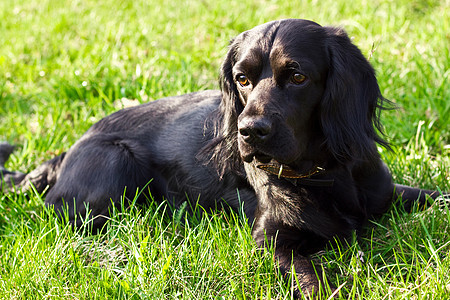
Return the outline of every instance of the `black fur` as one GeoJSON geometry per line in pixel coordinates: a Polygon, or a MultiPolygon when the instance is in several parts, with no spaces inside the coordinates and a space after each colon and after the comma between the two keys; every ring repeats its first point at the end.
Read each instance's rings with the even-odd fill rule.
{"type": "MultiPolygon", "coordinates": [[[[264,246],[267,241],[276,245],[275,255],[283,272],[288,272],[293,264],[300,280],[300,286],[294,293],[318,291],[320,280],[307,257],[324,246],[333,236],[345,237],[365,224],[368,218],[384,213],[398,196],[403,194],[405,206],[410,207],[415,200],[425,204],[425,195],[432,192],[392,184],[390,173],[378,154],[376,144],[387,145],[380,133],[379,114],[383,101],[372,67],[342,29],[321,26],[307,20],[281,20],[261,25],[238,36],[231,44],[221,70],[221,91],[207,91],[163,99],[114,113],[92,126],[68,152],[47,162],[28,174],[1,170],[8,188],[13,182],[18,189],[27,190],[31,182],[39,192],[47,188],[46,203],[59,211],[68,206],[70,222],[79,226],[88,206],[95,227],[102,227],[111,204],[118,205],[124,197],[130,199],[149,182],[150,191],[157,200],[166,199],[176,206],[189,199],[198,200],[205,209],[214,208],[218,202],[224,202],[237,210],[242,206],[253,227],[252,234],[258,244],[264,246]],[[261,170],[260,166],[269,163],[284,166],[301,175],[311,173],[317,166],[323,169],[309,178],[317,184],[274,175],[261,170]],[[333,184],[321,186],[321,181],[333,184]]],[[[4,163],[12,150],[9,145],[3,143],[0,147],[0,164],[4,163]]]]}

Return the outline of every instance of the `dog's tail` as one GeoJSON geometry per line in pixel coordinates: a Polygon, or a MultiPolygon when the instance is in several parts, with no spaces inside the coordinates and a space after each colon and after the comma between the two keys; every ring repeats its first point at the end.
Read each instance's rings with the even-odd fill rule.
{"type": "Polygon", "coordinates": [[[4,170],[4,165],[15,148],[15,147],[5,142],[0,142],[0,171],[4,170]]]}
{"type": "Polygon", "coordinates": [[[4,142],[0,142],[0,192],[4,191],[9,189],[16,184],[20,183],[24,178],[26,174],[19,172],[15,172],[9,171],[5,168],[5,164],[8,159],[15,148],[14,146],[8,143],[4,142]]]}
{"type": "Polygon", "coordinates": [[[398,184],[395,184],[395,192],[394,197],[398,198],[399,204],[403,206],[406,211],[411,211],[414,206],[417,205],[422,208],[429,206],[432,202],[428,200],[435,200],[439,198],[440,202],[443,199],[448,205],[449,201],[450,194],[441,194],[440,192],[431,190],[426,190],[412,187],[398,184]]]}

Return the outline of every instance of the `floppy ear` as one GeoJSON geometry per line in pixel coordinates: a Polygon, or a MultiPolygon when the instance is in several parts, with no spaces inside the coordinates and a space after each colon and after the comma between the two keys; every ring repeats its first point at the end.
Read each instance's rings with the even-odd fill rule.
{"type": "Polygon", "coordinates": [[[375,142],[387,147],[389,146],[378,134],[383,132],[379,120],[379,112],[382,107],[384,99],[381,94],[375,75],[374,70],[358,48],[352,44],[344,30],[337,28],[325,27],[327,34],[327,44],[329,59],[329,71],[326,85],[326,89],[321,106],[321,121],[328,148],[338,160],[344,161],[359,158],[363,159],[378,156],[375,142]]]}
{"type": "MultiPolygon", "coordinates": [[[[240,45],[238,38],[230,42],[230,47],[221,68],[220,79],[220,84],[222,92],[222,99],[219,110],[222,115],[222,135],[226,137],[231,136],[237,136],[237,118],[244,108],[239,99],[239,94],[233,75],[232,70],[237,60],[238,52],[240,45]]],[[[235,137],[232,141],[236,141],[235,137]]]]}
{"type": "Polygon", "coordinates": [[[230,47],[225,59],[221,67],[220,80],[220,84],[222,92],[222,97],[220,105],[216,113],[212,115],[215,136],[211,142],[201,149],[199,154],[203,156],[207,155],[209,161],[213,163],[221,177],[229,170],[233,170],[238,173],[241,172],[241,161],[237,144],[237,124],[238,116],[244,108],[239,99],[239,94],[233,77],[232,70],[237,58],[240,44],[239,37],[230,42],[230,47]]]}

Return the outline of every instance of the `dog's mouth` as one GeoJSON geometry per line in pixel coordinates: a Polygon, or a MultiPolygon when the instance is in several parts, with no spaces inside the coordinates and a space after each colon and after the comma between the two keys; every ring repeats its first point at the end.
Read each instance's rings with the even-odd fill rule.
{"type": "Polygon", "coordinates": [[[269,174],[276,175],[280,178],[301,178],[304,176],[298,172],[288,165],[287,163],[281,162],[270,156],[263,153],[255,153],[244,158],[244,161],[249,162],[253,161],[257,168],[263,170],[269,174]]]}
{"type": "Polygon", "coordinates": [[[282,159],[274,157],[265,153],[261,152],[257,151],[259,152],[252,153],[248,155],[242,157],[243,160],[248,163],[254,163],[257,167],[261,166],[270,165],[282,165],[287,167],[288,163],[289,165],[290,163],[282,159]]]}
{"type": "Polygon", "coordinates": [[[259,153],[254,155],[254,158],[257,163],[266,164],[272,161],[274,159],[270,156],[265,154],[259,153]]]}
{"type": "Polygon", "coordinates": [[[251,152],[253,153],[243,154],[241,152],[241,157],[243,161],[247,163],[251,163],[254,159],[257,162],[264,163],[268,163],[272,160],[272,156],[265,154],[261,152],[251,152]]]}

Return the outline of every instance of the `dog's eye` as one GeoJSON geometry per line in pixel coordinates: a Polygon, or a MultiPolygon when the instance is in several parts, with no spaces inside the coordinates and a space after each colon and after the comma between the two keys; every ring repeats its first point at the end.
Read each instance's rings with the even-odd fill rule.
{"type": "Polygon", "coordinates": [[[306,76],[300,73],[294,73],[291,78],[291,81],[295,84],[301,84],[305,82],[307,78],[306,77],[306,76]]]}
{"type": "Polygon", "coordinates": [[[241,74],[237,76],[237,80],[239,84],[243,87],[248,86],[250,83],[248,79],[245,75],[241,74]]]}

